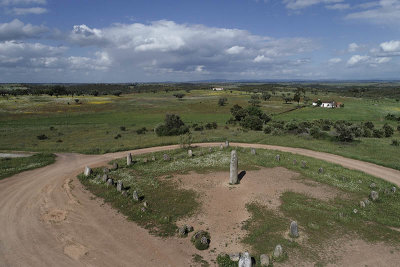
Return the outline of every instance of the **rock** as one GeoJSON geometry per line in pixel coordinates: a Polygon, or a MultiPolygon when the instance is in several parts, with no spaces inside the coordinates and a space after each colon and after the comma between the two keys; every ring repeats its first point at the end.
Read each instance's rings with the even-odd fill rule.
{"type": "Polygon", "coordinates": [[[307,162],[305,161],[301,161],[302,168],[306,168],[307,166],[307,162]]]}
{"type": "Polygon", "coordinates": [[[213,148],[211,147],[209,147],[209,152],[213,152],[213,148]]]}
{"type": "Polygon", "coordinates": [[[354,214],[357,214],[358,212],[357,208],[356,210],[355,208],[353,211],[354,214]]]}
{"type": "Polygon", "coordinates": [[[132,163],[132,156],[130,152],[127,156],[127,166],[130,166],[132,163]]]}
{"type": "Polygon", "coordinates": [[[111,178],[110,177],[107,181],[107,185],[111,185],[111,187],[114,183],[113,179],[111,178]]]}
{"type": "Polygon", "coordinates": [[[237,184],[238,182],[238,159],[236,150],[232,150],[231,154],[230,171],[230,181],[229,179],[230,184],[237,184]]]}
{"type": "Polygon", "coordinates": [[[252,155],[256,155],[256,151],[255,148],[251,148],[251,153],[252,155]]]}
{"type": "Polygon", "coordinates": [[[101,179],[101,175],[99,173],[96,177],[96,179],[100,180],[101,179]]]}
{"type": "Polygon", "coordinates": [[[370,186],[371,189],[376,188],[376,184],[375,183],[371,183],[370,186]]]}
{"type": "Polygon", "coordinates": [[[390,192],[390,189],[386,188],[384,190],[384,194],[386,195],[390,194],[391,190],[390,192]]]}
{"type": "Polygon", "coordinates": [[[293,165],[297,165],[297,160],[295,158],[293,161],[293,165]]]}
{"type": "Polygon", "coordinates": [[[144,207],[148,208],[148,206],[149,206],[147,201],[144,201],[143,204],[144,207]]]}
{"type": "Polygon", "coordinates": [[[275,159],[276,161],[280,161],[280,155],[279,154],[275,156],[275,159]]]}
{"type": "Polygon", "coordinates": [[[146,208],[145,207],[141,207],[141,211],[144,212],[146,212],[146,208]]]}
{"type": "Polygon", "coordinates": [[[227,139],[225,142],[225,147],[229,147],[229,141],[227,139]]]}
{"type": "Polygon", "coordinates": [[[156,160],[155,156],[152,156],[152,161],[156,161],[156,160]]]}
{"type": "Polygon", "coordinates": [[[239,260],[238,266],[241,267],[250,267],[252,266],[252,262],[250,254],[247,252],[246,252],[242,254],[239,260]]]}
{"type": "Polygon", "coordinates": [[[188,156],[191,157],[193,156],[193,154],[192,150],[188,150],[188,156]]]}
{"type": "Polygon", "coordinates": [[[147,157],[146,159],[145,157],[143,160],[143,163],[147,163],[148,161],[147,157]]]}
{"type": "Polygon", "coordinates": [[[166,161],[170,161],[170,156],[168,154],[164,154],[163,156],[163,160],[166,161]]]}
{"type": "Polygon", "coordinates": [[[139,197],[137,191],[135,191],[137,190],[133,191],[133,200],[135,201],[139,201],[139,197]]]}
{"type": "Polygon", "coordinates": [[[220,150],[223,150],[223,145],[221,143],[220,148],[220,150]]]}
{"type": "Polygon", "coordinates": [[[194,227],[193,226],[185,225],[187,232],[191,232],[194,231],[194,227]]]}
{"type": "Polygon", "coordinates": [[[87,165],[84,170],[84,176],[86,176],[86,177],[92,174],[92,172],[91,167],[90,169],[87,165]]]}
{"type": "Polygon", "coordinates": [[[370,204],[370,200],[369,199],[365,199],[364,201],[365,205],[369,205],[370,204]]]}
{"type": "Polygon", "coordinates": [[[180,237],[184,237],[186,236],[188,232],[187,231],[186,225],[183,226],[178,228],[178,234],[180,237]]]}
{"type": "Polygon", "coordinates": [[[362,180],[358,180],[358,183],[361,184],[362,184],[362,180]]]}
{"type": "Polygon", "coordinates": [[[395,193],[397,189],[394,185],[391,189],[392,193],[395,193]]]}
{"type": "Polygon", "coordinates": [[[109,168],[103,168],[103,172],[104,174],[108,174],[110,172],[109,168]]]}
{"type": "Polygon", "coordinates": [[[269,256],[267,254],[264,254],[260,255],[260,265],[264,267],[269,266],[270,262],[269,256]]]}
{"type": "Polygon", "coordinates": [[[277,245],[275,248],[274,252],[273,253],[274,258],[278,258],[282,256],[283,254],[283,250],[281,245],[277,245]]]}
{"type": "Polygon", "coordinates": [[[297,222],[296,221],[292,221],[290,225],[290,236],[295,238],[299,237],[298,228],[297,222]]]}
{"type": "Polygon", "coordinates": [[[324,171],[324,170],[321,166],[318,171],[321,175],[324,171]]]}
{"type": "Polygon", "coordinates": [[[117,170],[119,166],[118,167],[118,163],[114,162],[113,166],[113,170],[117,170]]]}
{"type": "Polygon", "coordinates": [[[229,257],[231,261],[238,262],[240,258],[240,253],[231,253],[233,254],[229,254],[229,257]]]}
{"type": "Polygon", "coordinates": [[[102,178],[102,182],[107,182],[108,178],[109,178],[108,175],[109,174],[103,174],[102,178]]]}
{"type": "Polygon", "coordinates": [[[370,198],[372,201],[376,201],[377,200],[379,196],[378,192],[374,191],[371,191],[370,196],[370,198]]]}
{"type": "Polygon", "coordinates": [[[122,190],[121,194],[126,197],[128,194],[127,190],[122,190]]]}
{"type": "Polygon", "coordinates": [[[208,245],[208,240],[206,236],[202,236],[200,240],[201,244],[206,245],[208,245]]]}
{"type": "Polygon", "coordinates": [[[123,183],[120,179],[117,183],[117,191],[122,192],[123,188],[123,183]]]}
{"type": "Polygon", "coordinates": [[[366,206],[366,205],[364,201],[360,201],[360,208],[365,208],[366,206]]]}

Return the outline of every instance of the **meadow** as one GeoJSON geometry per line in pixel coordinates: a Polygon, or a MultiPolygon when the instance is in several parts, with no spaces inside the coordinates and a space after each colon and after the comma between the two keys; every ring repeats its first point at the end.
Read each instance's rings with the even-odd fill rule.
{"type": "MultiPolygon", "coordinates": [[[[28,95],[0,97],[0,149],[45,152],[75,152],[91,154],[97,154],[160,145],[180,143],[180,136],[157,137],[153,131],[154,127],[163,122],[166,113],[178,113],[187,125],[212,123],[218,123],[218,129],[198,131],[192,130],[193,142],[220,141],[228,140],[239,142],[248,142],[307,148],[341,155],[375,163],[400,170],[400,164],[397,158],[400,148],[391,145],[393,139],[400,139],[400,133],[396,130],[392,138],[357,138],[354,142],[348,143],[322,139],[314,139],[307,136],[285,134],[281,135],[267,135],[260,131],[244,130],[240,127],[226,124],[231,116],[230,109],[235,104],[245,107],[249,105],[252,93],[238,90],[233,85],[231,90],[217,92],[209,90],[173,91],[162,91],[125,94],[118,97],[113,95],[91,96],[87,95],[70,97],[41,95],[37,96],[28,95]],[[228,98],[225,106],[218,106],[218,98],[228,98]],[[178,92],[186,95],[180,100],[174,96],[178,92]],[[138,135],[137,130],[145,127],[148,131],[138,135]],[[38,136],[44,136],[43,140],[38,139],[38,136]]],[[[400,116],[400,104],[395,99],[383,98],[376,99],[342,96],[335,92],[315,91],[305,93],[309,99],[335,100],[344,103],[344,108],[336,109],[312,108],[309,102],[305,107],[297,108],[297,102],[286,103],[282,100],[281,91],[276,90],[268,101],[261,101],[260,106],[263,111],[272,115],[273,120],[292,121],[310,121],[319,119],[346,120],[354,123],[373,122],[377,128],[387,123],[396,129],[399,122],[385,120],[386,114],[391,113],[400,116]]]]}

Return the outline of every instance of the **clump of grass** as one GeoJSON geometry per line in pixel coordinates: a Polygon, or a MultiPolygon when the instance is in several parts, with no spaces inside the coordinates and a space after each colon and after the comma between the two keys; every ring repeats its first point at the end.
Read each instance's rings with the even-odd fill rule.
{"type": "Polygon", "coordinates": [[[231,260],[229,256],[230,255],[224,254],[219,254],[217,257],[217,263],[219,267],[234,267],[238,266],[238,263],[231,260]]]}
{"type": "Polygon", "coordinates": [[[193,262],[198,263],[199,263],[201,267],[207,267],[211,265],[205,260],[204,260],[202,256],[197,254],[193,254],[195,255],[192,255],[192,258],[193,262]]]}

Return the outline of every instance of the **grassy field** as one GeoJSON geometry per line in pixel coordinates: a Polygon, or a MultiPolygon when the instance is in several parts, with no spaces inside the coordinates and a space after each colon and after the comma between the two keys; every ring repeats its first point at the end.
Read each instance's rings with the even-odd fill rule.
{"type": "MultiPolygon", "coordinates": [[[[166,113],[175,113],[180,115],[186,124],[218,122],[217,130],[193,131],[194,142],[230,140],[240,142],[249,142],[308,148],[372,162],[400,170],[400,164],[397,158],[399,147],[391,146],[392,139],[400,139],[398,130],[392,138],[360,138],[349,144],[292,135],[266,135],[261,132],[244,131],[238,127],[224,124],[230,117],[230,109],[235,103],[245,107],[250,99],[250,94],[240,91],[231,91],[217,92],[201,90],[194,90],[189,93],[182,91],[185,95],[182,101],[173,96],[176,92],[138,93],[120,96],[84,96],[74,97],[24,96],[0,98],[0,149],[48,152],[75,152],[96,154],[158,145],[179,143],[180,137],[157,137],[152,130],[156,126],[162,122],[166,113]],[[228,101],[227,105],[222,107],[217,104],[219,97],[226,97],[228,101]],[[137,134],[136,130],[145,126],[149,131],[145,134],[137,134]],[[39,135],[45,135],[48,139],[38,140],[39,135]],[[74,99],[79,99],[78,104],[74,99]]],[[[383,119],[388,112],[400,116],[400,104],[394,100],[388,99],[373,100],[339,96],[332,93],[309,94],[308,98],[327,100],[334,99],[345,104],[344,109],[327,109],[307,107],[296,110],[297,103],[285,104],[280,96],[281,92],[277,92],[269,101],[261,101],[262,110],[273,115],[274,120],[290,121],[294,119],[298,121],[321,119],[341,120],[343,119],[357,123],[371,121],[379,128],[386,122],[396,128],[398,123],[383,119]]]]}
{"type": "MultiPolygon", "coordinates": [[[[288,191],[281,195],[281,205],[278,212],[270,209],[257,202],[247,203],[247,208],[252,216],[243,226],[248,233],[242,241],[252,247],[251,253],[256,259],[263,253],[271,254],[276,244],[281,244],[287,252],[289,259],[292,254],[301,255],[306,260],[326,263],[332,261],[328,253],[323,253],[323,246],[343,236],[360,238],[369,242],[385,242],[389,244],[399,245],[400,233],[391,227],[400,228],[400,193],[384,193],[385,189],[391,189],[393,185],[385,181],[357,171],[345,169],[340,166],[319,160],[292,154],[279,152],[281,159],[278,163],[275,159],[277,152],[269,150],[257,150],[257,156],[252,156],[249,149],[237,148],[241,169],[249,170],[261,167],[274,167],[281,166],[299,173],[304,181],[316,181],[331,187],[345,197],[326,200],[315,199],[307,195],[288,191]],[[291,220],[296,220],[300,227],[300,235],[308,237],[300,243],[295,239],[290,239],[285,235],[291,220]],[[371,183],[375,183],[380,196],[378,200],[363,208],[359,208],[359,201],[369,197],[371,183]],[[300,163],[294,165],[292,160],[307,160],[307,167],[303,168],[300,163]],[[324,173],[317,173],[320,166],[324,169],[324,173]],[[354,214],[353,209],[359,210],[354,214]]],[[[80,180],[96,195],[101,197],[132,220],[147,228],[155,234],[162,236],[172,236],[177,228],[175,222],[180,218],[194,214],[199,207],[198,198],[195,192],[181,189],[169,179],[175,175],[187,173],[192,170],[203,173],[215,171],[228,171],[231,149],[217,150],[210,151],[204,148],[198,148],[194,150],[195,157],[188,159],[186,150],[181,149],[168,152],[172,160],[164,161],[161,156],[166,152],[143,155],[135,158],[136,164],[127,167],[124,159],[113,161],[119,163],[120,168],[109,175],[116,180],[122,180],[129,192],[127,197],[116,191],[114,187],[108,187],[96,177],[100,169],[95,170],[94,174],[87,178],[80,175],[80,180]],[[134,202],[131,197],[133,190],[137,190],[145,198],[140,202],[134,202]],[[140,209],[143,205],[143,201],[147,201],[150,208],[144,213],[140,209]],[[156,161],[150,160],[155,155],[156,161]],[[150,161],[144,163],[145,158],[150,161]]]]}
{"type": "Polygon", "coordinates": [[[55,155],[46,153],[39,153],[28,157],[12,158],[0,158],[0,180],[18,173],[29,170],[46,166],[55,162],[55,155]]]}

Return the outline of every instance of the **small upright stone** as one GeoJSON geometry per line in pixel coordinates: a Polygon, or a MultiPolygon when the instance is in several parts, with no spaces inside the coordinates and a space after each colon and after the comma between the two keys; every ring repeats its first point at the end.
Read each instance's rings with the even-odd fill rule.
{"type": "Polygon", "coordinates": [[[230,184],[237,184],[238,182],[238,159],[236,150],[232,150],[231,154],[230,171],[230,184]]]}
{"type": "Polygon", "coordinates": [[[127,156],[127,166],[130,166],[132,163],[132,156],[130,152],[127,156]]]}
{"type": "Polygon", "coordinates": [[[209,152],[212,152],[213,150],[213,148],[211,147],[209,147],[209,152]]]}
{"type": "Polygon", "coordinates": [[[373,201],[376,201],[378,198],[379,197],[378,192],[374,191],[371,191],[370,195],[370,199],[373,201]]]}
{"type": "Polygon", "coordinates": [[[102,182],[107,182],[108,178],[109,178],[108,175],[109,174],[103,174],[102,178],[102,182]]]}
{"type": "Polygon", "coordinates": [[[358,213],[358,210],[357,209],[353,209],[353,213],[356,214],[358,213]]]}
{"type": "Polygon", "coordinates": [[[166,161],[170,161],[170,156],[168,154],[164,154],[163,156],[163,160],[166,161]]]}
{"type": "Polygon", "coordinates": [[[229,141],[227,139],[225,142],[225,147],[229,147],[229,141]]]}
{"type": "Polygon", "coordinates": [[[318,171],[321,175],[324,171],[324,170],[321,166],[318,171]]]}
{"type": "Polygon", "coordinates": [[[397,189],[394,185],[391,189],[392,193],[395,193],[397,189]]]}
{"type": "Polygon", "coordinates": [[[152,161],[156,161],[156,160],[155,156],[152,156],[152,161]]]}
{"type": "Polygon", "coordinates": [[[103,168],[103,172],[104,174],[108,174],[110,172],[109,168],[103,168]]]}
{"type": "Polygon", "coordinates": [[[360,201],[360,208],[365,208],[366,206],[366,205],[364,201],[360,201]]]}
{"type": "Polygon", "coordinates": [[[143,204],[144,207],[148,208],[148,202],[146,201],[144,201],[143,204]]]}
{"type": "Polygon", "coordinates": [[[147,157],[146,159],[145,157],[143,160],[143,163],[147,163],[148,161],[147,157]]]}
{"type": "Polygon", "coordinates": [[[364,201],[365,205],[369,205],[370,204],[370,200],[369,199],[365,199],[364,201]]]}
{"type": "Polygon", "coordinates": [[[294,238],[295,238],[299,237],[298,228],[297,222],[296,221],[292,221],[290,225],[290,236],[294,238]]]}
{"type": "Polygon", "coordinates": [[[117,162],[114,162],[113,166],[113,170],[117,170],[118,168],[119,167],[117,162]]]}
{"type": "Polygon", "coordinates": [[[112,178],[109,178],[107,181],[107,185],[108,185],[112,186],[114,183],[112,178]]]}
{"type": "Polygon", "coordinates": [[[224,145],[220,144],[220,150],[223,150],[223,146],[224,145]]]}
{"type": "Polygon", "coordinates": [[[193,154],[192,150],[188,150],[188,156],[191,157],[193,156],[193,154]]]}
{"type": "Polygon", "coordinates": [[[251,148],[251,153],[252,155],[256,155],[256,151],[255,148],[251,148]]]}
{"type": "Polygon", "coordinates": [[[281,245],[277,245],[275,248],[274,252],[273,253],[274,258],[278,258],[282,256],[283,254],[283,250],[281,245]]]}
{"type": "Polygon", "coordinates": [[[376,188],[376,184],[375,183],[371,183],[370,186],[371,190],[372,189],[376,188]]]}
{"type": "Polygon", "coordinates": [[[229,254],[229,257],[231,261],[238,262],[240,258],[240,253],[231,253],[233,254],[229,254]]]}
{"type": "Polygon", "coordinates": [[[386,195],[390,194],[391,190],[389,188],[385,188],[384,191],[385,196],[386,195]]]}
{"type": "Polygon", "coordinates": [[[293,165],[297,165],[297,160],[295,158],[293,161],[293,165]]]}
{"type": "Polygon", "coordinates": [[[86,166],[84,171],[84,175],[87,176],[88,176],[92,174],[92,171],[90,167],[86,166]]]}
{"type": "Polygon", "coordinates": [[[123,188],[123,183],[120,179],[117,183],[117,191],[122,192],[123,188]]]}
{"type": "Polygon", "coordinates": [[[136,190],[134,191],[133,192],[133,200],[135,201],[139,201],[139,196],[136,190]]]}
{"type": "Polygon", "coordinates": [[[275,156],[275,159],[276,161],[280,161],[280,155],[279,154],[275,156]]]}
{"type": "Polygon", "coordinates": [[[270,260],[268,255],[267,254],[263,254],[261,255],[260,256],[260,264],[262,267],[266,267],[270,265],[270,260]]]}
{"type": "Polygon", "coordinates": [[[251,257],[249,253],[247,252],[246,252],[242,254],[239,260],[238,266],[241,267],[251,267],[252,265],[251,257]]]}
{"type": "Polygon", "coordinates": [[[307,162],[305,161],[301,161],[302,168],[306,168],[307,166],[307,162]]]}
{"type": "Polygon", "coordinates": [[[122,194],[125,198],[128,194],[126,190],[122,190],[121,194],[122,194]]]}
{"type": "Polygon", "coordinates": [[[206,245],[208,245],[208,240],[206,236],[202,236],[200,240],[201,244],[206,245]]]}

